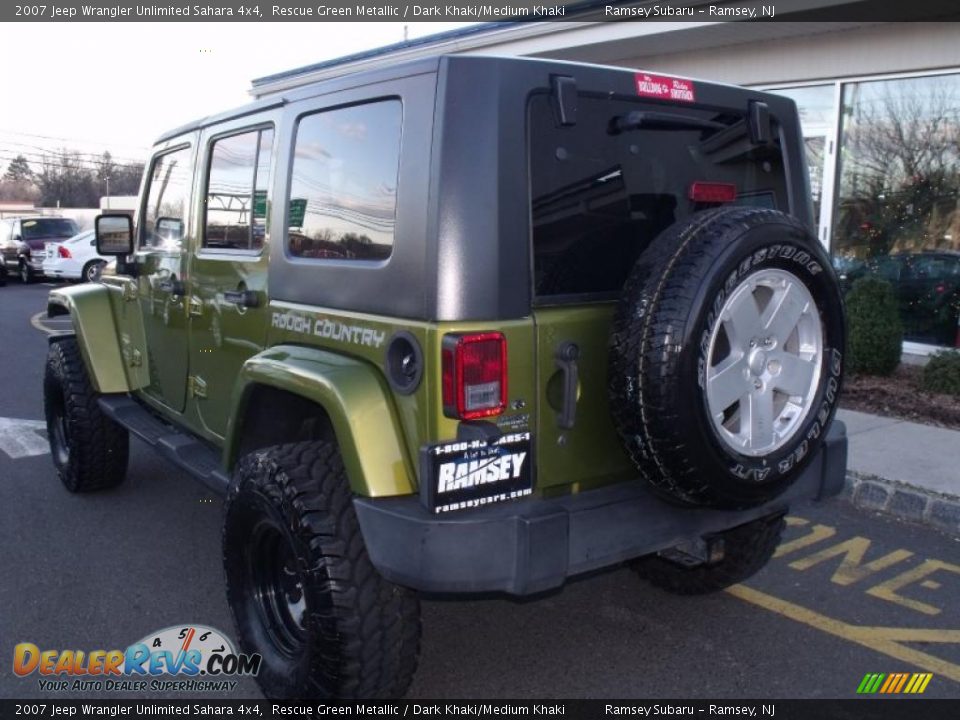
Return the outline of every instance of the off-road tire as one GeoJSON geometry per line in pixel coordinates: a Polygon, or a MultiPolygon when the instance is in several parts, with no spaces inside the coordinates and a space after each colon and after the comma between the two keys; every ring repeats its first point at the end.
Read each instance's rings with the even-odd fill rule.
{"type": "Polygon", "coordinates": [[[403,696],[410,684],[418,661],[420,634],[419,598],[412,591],[385,581],[370,563],[352,504],[351,493],[338,449],[334,444],[318,441],[275,446],[253,453],[241,459],[227,499],[223,534],[223,550],[227,595],[243,651],[262,654],[263,662],[257,679],[265,695],[271,698],[384,698],[403,696]],[[283,610],[277,615],[267,593],[255,591],[263,586],[261,546],[270,538],[274,543],[287,543],[277,576],[287,582],[285,603],[301,601],[305,604],[299,631],[271,630],[270,618],[284,622],[283,610]],[[291,576],[298,583],[290,590],[291,576]]]}
{"type": "Polygon", "coordinates": [[[44,407],[52,458],[58,474],[65,487],[71,492],[88,492],[114,487],[121,483],[126,475],[129,451],[129,435],[127,431],[104,414],[97,403],[97,395],[92,386],[76,339],[71,337],[52,342],[49,347],[44,378],[44,407]]]}
{"type": "Polygon", "coordinates": [[[662,232],[640,256],[626,284],[613,322],[609,368],[609,385],[612,416],[624,446],[653,490],[665,499],[681,505],[739,508],[761,504],[781,494],[801,473],[823,443],[839,399],[845,338],[843,304],[838,282],[822,246],[799,221],[783,213],[760,208],[728,207],[700,212],[662,232]],[[785,433],[784,445],[760,456],[739,453],[722,441],[707,406],[705,375],[710,363],[707,338],[719,325],[724,299],[750,280],[752,274],[767,271],[788,272],[813,298],[823,335],[816,383],[811,377],[809,407],[792,436],[785,433]]]}
{"type": "Polygon", "coordinates": [[[718,534],[724,545],[723,559],[713,564],[703,564],[691,567],[679,564],[656,554],[645,556],[635,561],[632,566],[639,576],[660,589],[679,595],[698,595],[712,593],[748,579],[765,566],[779,545],[785,523],[781,515],[760,519],[718,534]]]}

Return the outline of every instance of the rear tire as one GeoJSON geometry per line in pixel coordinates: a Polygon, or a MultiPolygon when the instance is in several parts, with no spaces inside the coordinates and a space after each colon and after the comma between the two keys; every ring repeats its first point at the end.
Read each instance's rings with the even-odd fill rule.
{"type": "Polygon", "coordinates": [[[103,261],[95,260],[89,262],[84,266],[81,277],[84,282],[95,282],[99,280],[104,266],[107,264],[103,261]]]}
{"type": "Polygon", "coordinates": [[[419,600],[413,592],[382,579],[369,560],[353,508],[351,493],[338,449],[334,444],[318,441],[275,446],[244,457],[239,464],[227,501],[223,537],[223,551],[228,600],[236,623],[239,641],[245,652],[262,654],[263,660],[257,681],[268,698],[392,698],[405,694],[417,666],[420,634],[419,600]]]}
{"type": "Polygon", "coordinates": [[[97,394],[93,389],[75,337],[51,342],[48,352],[44,382],[44,406],[51,453],[56,470],[65,487],[71,492],[89,492],[117,486],[125,479],[129,452],[129,435],[125,429],[103,414],[97,402],[97,394]]]}
{"type": "Polygon", "coordinates": [[[697,595],[715,592],[747,579],[763,568],[772,556],[779,544],[785,523],[782,515],[759,519],[713,536],[712,541],[723,541],[723,558],[716,562],[689,566],[678,563],[658,554],[643,557],[633,563],[632,567],[641,578],[666,591],[680,595],[697,595]]]}

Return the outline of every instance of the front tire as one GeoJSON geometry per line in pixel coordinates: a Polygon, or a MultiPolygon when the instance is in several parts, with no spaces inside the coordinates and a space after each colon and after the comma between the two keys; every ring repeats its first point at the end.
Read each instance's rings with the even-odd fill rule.
{"type": "Polygon", "coordinates": [[[27,261],[22,259],[21,260],[18,269],[19,278],[23,284],[28,284],[32,282],[33,278],[33,273],[27,261]]]}
{"type": "Polygon", "coordinates": [[[52,458],[58,474],[65,487],[71,492],[88,492],[114,487],[122,482],[126,474],[129,451],[129,436],[127,431],[101,412],[75,337],[51,342],[48,352],[44,381],[44,407],[52,458]]]}
{"type": "Polygon", "coordinates": [[[718,591],[747,579],[763,568],[772,556],[779,544],[785,523],[782,514],[760,519],[718,534],[708,539],[711,544],[721,543],[722,558],[711,562],[691,563],[679,562],[676,553],[663,553],[646,556],[635,561],[632,566],[640,577],[663,590],[680,595],[700,595],[718,591]]]}
{"type": "Polygon", "coordinates": [[[268,698],[391,698],[405,694],[417,665],[420,633],[419,599],[413,592],[385,581],[370,563],[354,511],[349,486],[338,449],[331,443],[317,441],[275,446],[242,458],[227,500],[223,537],[223,553],[228,598],[243,651],[260,653],[264,659],[257,680],[268,698]]]}

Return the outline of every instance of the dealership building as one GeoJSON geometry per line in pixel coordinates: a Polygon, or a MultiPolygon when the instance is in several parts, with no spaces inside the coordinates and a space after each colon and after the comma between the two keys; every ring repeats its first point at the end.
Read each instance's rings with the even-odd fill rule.
{"type": "MultiPolygon", "coordinates": [[[[844,19],[826,22],[794,22],[787,20],[776,22],[576,22],[492,23],[412,41],[254,81],[252,95],[259,97],[313,80],[439,53],[529,56],[639,68],[658,73],[706,79],[771,90],[793,98],[800,110],[819,237],[829,250],[845,287],[862,275],[874,274],[891,282],[897,290],[905,332],[905,353],[924,355],[944,347],[960,347],[960,24],[949,22],[884,22],[844,19]]],[[[841,9],[857,3],[823,0],[819,4],[841,9]]]]}

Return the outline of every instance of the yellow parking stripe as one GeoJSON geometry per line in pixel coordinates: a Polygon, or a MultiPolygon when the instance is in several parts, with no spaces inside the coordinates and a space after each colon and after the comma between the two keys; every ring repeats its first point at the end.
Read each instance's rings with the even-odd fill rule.
{"type": "Polygon", "coordinates": [[[893,658],[960,683],[960,666],[943,659],[901,644],[901,642],[960,642],[960,630],[940,630],[878,627],[874,626],[856,626],[823,615],[806,608],[743,585],[734,585],[726,590],[735,597],[800,623],[865,647],[893,658]]]}

